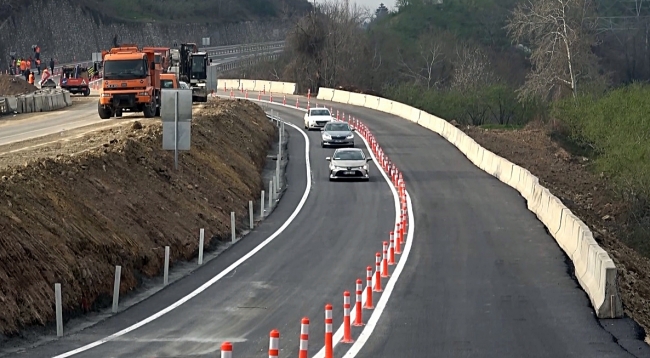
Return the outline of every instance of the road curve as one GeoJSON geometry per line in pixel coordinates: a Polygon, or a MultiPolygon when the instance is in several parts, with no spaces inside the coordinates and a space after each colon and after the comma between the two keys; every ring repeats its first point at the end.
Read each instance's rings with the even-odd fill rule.
{"type": "MultiPolygon", "coordinates": [[[[378,168],[370,168],[375,174],[370,182],[328,182],[326,158],[333,149],[321,149],[317,131],[309,135],[312,188],[303,208],[288,227],[265,247],[226,276],[189,301],[152,322],[103,344],[75,355],[75,357],[107,357],[202,356],[215,355],[221,342],[226,339],[234,342],[237,356],[256,356],[268,348],[268,334],[271,329],[278,328],[282,335],[283,356],[297,356],[300,320],[305,315],[313,320],[310,334],[321,338],[325,330],[322,324],[323,308],[327,302],[333,303],[335,321],[340,322],[342,316],[341,297],[344,290],[354,290],[355,279],[364,277],[366,266],[374,260],[372,253],[378,251],[394,224],[394,204],[388,185],[378,174],[378,168]]],[[[60,354],[113,334],[155,313],[195,289],[241,257],[266,238],[287,219],[298,203],[305,190],[307,179],[305,168],[305,141],[296,129],[290,129],[289,145],[288,189],[278,207],[258,229],[232,248],[191,275],[167,287],[148,299],[84,331],[21,353],[15,357],[42,357],[60,354]]],[[[284,109],[279,115],[301,126],[302,113],[284,109]]],[[[310,348],[313,355],[322,347],[314,343],[310,348]]],[[[356,146],[364,147],[360,139],[356,146]]]]}
{"type": "MultiPolygon", "coordinates": [[[[443,138],[415,124],[389,114],[369,109],[312,99],[311,106],[316,103],[337,109],[362,120],[371,130],[384,150],[403,173],[413,202],[416,232],[411,257],[373,334],[363,346],[353,347],[345,357],[584,357],[650,357],[650,350],[636,324],[629,319],[598,320],[585,293],[571,275],[572,267],[565,255],[535,216],[528,210],[524,199],[515,191],[473,165],[452,145],[443,138]]],[[[301,107],[306,107],[306,98],[291,96],[286,100],[293,105],[298,97],[301,107]]]]}

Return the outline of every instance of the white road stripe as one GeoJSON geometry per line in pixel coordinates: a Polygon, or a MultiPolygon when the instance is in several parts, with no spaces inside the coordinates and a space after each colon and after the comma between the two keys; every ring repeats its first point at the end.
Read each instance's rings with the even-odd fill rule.
{"type": "Polygon", "coordinates": [[[91,343],[81,347],[53,357],[54,358],[66,358],[91,349],[131,332],[157,319],[177,308],[195,297],[220,280],[258,252],[275,239],[293,222],[305,204],[311,189],[311,184],[310,149],[310,142],[306,133],[297,126],[287,122],[285,123],[299,131],[303,136],[305,140],[306,171],[307,175],[307,183],[305,191],[298,205],[294,211],[284,224],[273,234],[245,255],[198,288],[169,306],[151,316],[105,338],[91,343]]]}

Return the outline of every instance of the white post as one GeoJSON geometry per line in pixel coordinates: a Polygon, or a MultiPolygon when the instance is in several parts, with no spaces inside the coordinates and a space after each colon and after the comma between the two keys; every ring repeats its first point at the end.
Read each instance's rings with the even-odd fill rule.
{"type": "Polygon", "coordinates": [[[120,285],[121,275],[121,266],[117,265],[115,268],[114,289],[113,295],[112,312],[117,314],[119,302],[120,285]]]}
{"type": "Polygon", "coordinates": [[[236,238],[236,234],[235,219],[235,212],[231,212],[231,241],[234,242],[235,242],[236,238]]]}
{"type": "Polygon", "coordinates": [[[279,158],[282,158],[282,144],[283,134],[284,124],[283,122],[279,122],[280,127],[279,134],[279,158]]]}
{"type": "Polygon", "coordinates": [[[170,254],[170,247],[165,245],[164,269],[164,285],[166,286],[168,283],[169,268],[170,254]]]}
{"type": "Polygon", "coordinates": [[[249,201],[249,226],[251,230],[254,228],[254,217],[253,200],[249,201]]]}
{"type": "Polygon", "coordinates": [[[262,190],[261,193],[261,205],[260,216],[260,220],[264,218],[265,214],[265,201],[266,199],[265,194],[265,190],[262,190]]]}
{"type": "Polygon", "coordinates": [[[199,248],[198,265],[202,265],[203,261],[204,241],[204,228],[202,228],[200,229],[199,248]]]}
{"type": "Polygon", "coordinates": [[[269,182],[269,194],[268,198],[269,202],[268,208],[271,209],[273,204],[273,200],[272,202],[273,196],[273,191],[274,193],[273,186],[273,180],[272,180],[270,181],[269,182]]]}
{"type": "Polygon", "coordinates": [[[276,174],[274,178],[274,187],[273,194],[274,200],[277,200],[279,190],[278,186],[279,187],[277,171],[276,170],[276,174]]]}
{"type": "Polygon", "coordinates": [[[57,336],[62,338],[63,334],[63,330],[62,309],[62,300],[61,283],[55,283],[55,302],[56,320],[57,336]]]}
{"type": "Polygon", "coordinates": [[[279,156],[276,162],[275,181],[275,188],[276,192],[279,192],[280,190],[280,165],[281,159],[279,156]]]}

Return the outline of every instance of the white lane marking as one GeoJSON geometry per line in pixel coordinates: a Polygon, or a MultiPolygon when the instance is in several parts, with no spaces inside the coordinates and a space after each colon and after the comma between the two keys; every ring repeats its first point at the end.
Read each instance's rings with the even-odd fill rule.
{"type": "Polygon", "coordinates": [[[407,190],[406,192],[407,206],[409,221],[409,225],[405,248],[395,269],[392,273],[391,277],[382,294],[370,318],[359,336],[343,357],[344,358],[351,358],[356,357],[368,340],[373,332],[386,306],[391,294],[394,289],[397,279],[403,270],[404,266],[412,247],[415,223],[414,220],[412,203],[407,190]]]}
{"type": "Polygon", "coordinates": [[[252,250],[198,288],[169,306],[151,316],[109,336],[81,347],[53,357],[54,358],[66,358],[94,348],[137,329],[159,318],[175,309],[201,293],[224,277],[258,252],[281,234],[292,222],[297,216],[303,207],[309,195],[312,183],[310,174],[311,170],[310,163],[310,142],[306,133],[297,126],[287,122],[284,123],[294,128],[303,135],[305,142],[306,170],[307,178],[307,183],[305,191],[298,205],[294,211],[284,224],[275,232],[252,250]]]}
{"type": "MultiPolygon", "coordinates": [[[[368,340],[384,310],[399,277],[405,265],[411,250],[415,225],[412,204],[407,190],[407,207],[409,223],[405,247],[389,280],[384,288],[380,298],[362,332],[353,345],[343,357],[355,357],[368,340]]],[[[377,167],[388,184],[394,197],[396,218],[394,222],[398,223],[401,210],[399,206],[399,196],[392,182],[384,170],[379,164],[367,141],[363,136],[358,135],[363,141],[377,167]]],[[[333,335],[333,348],[342,340],[344,332],[343,323],[333,335]]],[[[306,112],[306,109],[299,108],[295,108],[295,106],[285,105],[264,100],[250,99],[249,97],[248,100],[280,106],[295,110],[306,112]]],[[[312,358],[324,358],[325,352],[324,347],[312,358]]],[[[350,320],[354,321],[356,314],[356,310],[351,309],[350,320]]],[[[362,297],[362,307],[366,302],[365,287],[362,297]]],[[[229,95],[216,95],[220,97],[226,97],[229,95]]],[[[234,96],[236,98],[245,99],[247,98],[234,96]]]]}

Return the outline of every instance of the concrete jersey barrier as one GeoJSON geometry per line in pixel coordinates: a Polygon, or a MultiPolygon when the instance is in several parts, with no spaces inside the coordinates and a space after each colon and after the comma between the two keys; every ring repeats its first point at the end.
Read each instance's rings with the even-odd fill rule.
{"type": "Polygon", "coordinates": [[[588,295],[599,318],[619,318],[623,316],[623,309],[617,285],[617,270],[607,252],[598,245],[587,225],[572,213],[560,200],[539,184],[539,179],[523,168],[516,165],[480,146],[470,137],[443,119],[402,103],[383,98],[320,87],[317,99],[355,105],[377,110],[394,115],[416,123],[442,136],[456,147],[475,165],[518,191],[527,201],[528,207],[548,229],[560,247],[571,259],[575,268],[575,274],[581,286],[588,295]]]}
{"type": "Polygon", "coordinates": [[[281,82],[261,80],[235,79],[217,79],[217,88],[220,90],[231,91],[248,91],[258,93],[258,92],[284,94],[291,95],[295,94],[296,84],[294,83],[281,82]]]}
{"type": "Polygon", "coordinates": [[[16,113],[14,114],[45,112],[61,109],[73,105],[69,91],[58,89],[54,89],[52,90],[40,90],[32,93],[16,96],[4,97],[0,99],[0,114],[5,114],[16,113]]]}

